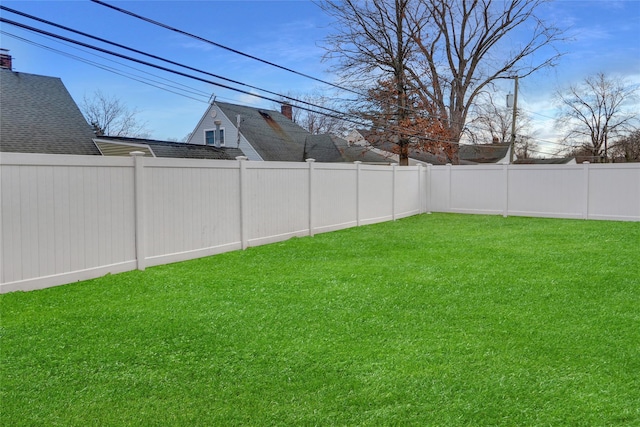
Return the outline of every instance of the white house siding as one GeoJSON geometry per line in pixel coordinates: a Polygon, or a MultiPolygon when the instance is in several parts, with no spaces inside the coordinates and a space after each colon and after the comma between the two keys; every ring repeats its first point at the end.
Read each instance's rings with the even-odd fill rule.
{"type": "Polygon", "coordinates": [[[206,113],[202,118],[190,136],[187,142],[193,144],[202,145],[206,145],[205,136],[205,130],[216,130],[215,121],[220,119],[221,123],[220,127],[224,129],[225,133],[225,147],[239,148],[248,159],[252,161],[262,161],[262,158],[242,134],[242,124],[240,131],[240,144],[238,147],[238,139],[237,117],[227,117],[216,104],[211,104],[206,113]],[[212,111],[216,111],[216,117],[212,118],[212,111]]]}

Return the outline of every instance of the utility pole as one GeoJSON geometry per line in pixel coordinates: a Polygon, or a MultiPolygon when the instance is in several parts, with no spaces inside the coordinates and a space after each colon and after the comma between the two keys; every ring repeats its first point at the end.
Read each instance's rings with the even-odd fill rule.
{"type": "Polygon", "coordinates": [[[516,130],[517,107],[518,91],[518,77],[517,74],[514,78],[514,93],[513,102],[512,125],[511,135],[510,150],[510,159],[509,163],[513,165],[515,148],[516,130]]]}

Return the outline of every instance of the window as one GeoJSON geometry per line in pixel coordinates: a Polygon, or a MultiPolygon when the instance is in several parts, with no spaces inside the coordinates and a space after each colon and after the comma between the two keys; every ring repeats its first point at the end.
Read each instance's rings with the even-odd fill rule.
{"type": "MultiPolygon", "coordinates": [[[[215,145],[216,143],[215,137],[216,131],[217,130],[205,130],[205,141],[206,145],[215,145]]],[[[224,129],[219,129],[219,137],[218,142],[220,146],[225,146],[224,129]]]]}

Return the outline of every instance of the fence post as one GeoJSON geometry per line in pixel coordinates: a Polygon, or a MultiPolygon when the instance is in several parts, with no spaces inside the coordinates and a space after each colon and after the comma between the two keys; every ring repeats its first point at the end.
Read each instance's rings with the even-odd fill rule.
{"type": "Polygon", "coordinates": [[[425,212],[424,211],[424,198],[423,193],[422,172],[422,164],[418,162],[417,166],[418,188],[418,198],[419,208],[418,210],[420,214],[425,212]]]}
{"type": "Polygon", "coordinates": [[[246,171],[247,156],[237,156],[236,159],[239,164],[239,194],[240,216],[240,229],[241,247],[244,251],[248,246],[248,195],[246,171]]]}
{"type": "Polygon", "coordinates": [[[446,166],[448,171],[448,193],[447,208],[447,212],[451,212],[451,208],[452,188],[452,164],[447,162],[446,166]]]}
{"type": "Polygon", "coordinates": [[[393,162],[392,167],[392,203],[391,201],[392,207],[392,220],[396,222],[396,180],[397,168],[398,164],[393,162]]]}
{"type": "Polygon", "coordinates": [[[431,212],[432,201],[431,186],[432,164],[428,163],[427,166],[426,188],[427,194],[427,205],[425,208],[426,213],[430,214],[431,212]]]}
{"type": "Polygon", "coordinates": [[[508,216],[509,208],[509,164],[504,164],[503,166],[503,170],[504,192],[503,215],[505,218],[508,216]]]}
{"type": "Polygon", "coordinates": [[[589,219],[589,168],[590,162],[584,160],[583,165],[583,200],[582,219],[589,219]]]}
{"type": "Polygon", "coordinates": [[[314,222],[313,201],[314,191],[313,193],[314,183],[315,159],[311,158],[304,160],[308,163],[309,169],[309,191],[308,189],[309,195],[309,236],[314,236],[314,222]]]}
{"type": "Polygon", "coordinates": [[[361,193],[360,183],[361,167],[362,161],[353,161],[356,166],[356,220],[357,226],[361,226],[360,211],[360,191],[361,193]]]}
{"type": "Polygon", "coordinates": [[[137,269],[142,271],[146,268],[145,231],[144,186],[144,157],[145,153],[140,151],[134,151],[129,153],[133,158],[134,170],[134,204],[135,218],[134,222],[135,230],[135,241],[136,261],[137,269]]]}

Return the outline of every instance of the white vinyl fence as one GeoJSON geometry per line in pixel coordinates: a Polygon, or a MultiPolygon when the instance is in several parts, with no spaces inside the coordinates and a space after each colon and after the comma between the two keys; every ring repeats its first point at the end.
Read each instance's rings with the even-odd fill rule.
{"type": "Polygon", "coordinates": [[[585,164],[578,165],[487,165],[465,166],[427,166],[427,206],[430,211],[481,214],[500,214],[506,216],[519,216],[640,221],[640,163],[606,164],[585,164]]]}
{"type": "Polygon", "coordinates": [[[72,156],[2,153],[0,159],[0,292],[38,289],[135,269],[195,258],[272,242],[360,225],[392,220],[424,212],[426,208],[426,168],[344,164],[191,160],[130,157],[72,156]]]}
{"type": "Polygon", "coordinates": [[[71,156],[1,153],[0,158],[0,293],[43,288],[130,270],[196,258],[302,236],[390,220],[426,212],[443,212],[640,221],[640,164],[421,166],[406,167],[347,164],[187,160],[132,157],[71,156]]]}

